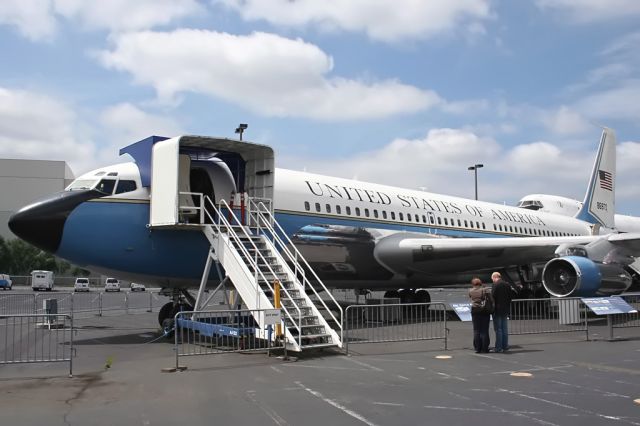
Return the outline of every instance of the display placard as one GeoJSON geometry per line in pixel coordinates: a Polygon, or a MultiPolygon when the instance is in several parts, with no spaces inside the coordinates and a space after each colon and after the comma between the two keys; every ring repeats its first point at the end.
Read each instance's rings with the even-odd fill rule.
{"type": "Polygon", "coordinates": [[[629,313],[635,313],[638,311],[631,306],[619,296],[613,296],[609,297],[581,298],[581,299],[590,310],[597,315],[607,315],[629,313]]]}
{"type": "Polygon", "coordinates": [[[471,312],[471,308],[472,304],[468,302],[466,303],[450,303],[451,308],[453,309],[461,321],[465,322],[472,321],[471,312]]]}
{"type": "Polygon", "coordinates": [[[278,309],[268,309],[264,311],[264,325],[272,325],[279,324],[281,321],[281,311],[278,309]]]}

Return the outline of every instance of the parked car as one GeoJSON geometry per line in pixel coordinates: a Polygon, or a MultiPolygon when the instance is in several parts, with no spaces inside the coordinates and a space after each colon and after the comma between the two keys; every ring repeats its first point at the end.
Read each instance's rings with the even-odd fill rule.
{"type": "Polygon", "coordinates": [[[145,291],[146,289],[145,285],[144,284],[136,283],[132,282],[130,285],[130,291],[134,292],[137,291],[145,291]]]}
{"type": "Polygon", "coordinates": [[[5,274],[0,274],[0,287],[4,290],[11,290],[12,288],[12,280],[11,280],[9,275],[5,274]]]}
{"type": "Polygon", "coordinates": [[[114,278],[107,278],[105,282],[105,289],[104,287],[105,292],[107,292],[111,291],[120,292],[120,283],[118,279],[114,278]]]}
{"type": "Polygon", "coordinates": [[[39,270],[35,270],[31,272],[31,286],[34,291],[41,290],[52,291],[54,287],[54,273],[51,271],[39,270]]]}
{"type": "Polygon", "coordinates": [[[74,291],[77,292],[84,292],[82,291],[88,292],[90,291],[89,280],[88,278],[76,278],[74,286],[74,291]]]}

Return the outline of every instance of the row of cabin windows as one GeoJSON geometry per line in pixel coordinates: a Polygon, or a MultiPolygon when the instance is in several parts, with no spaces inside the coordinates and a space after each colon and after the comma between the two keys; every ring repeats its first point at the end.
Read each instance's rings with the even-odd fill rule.
{"type": "Polygon", "coordinates": [[[517,233],[529,235],[540,236],[551,236],[555,237],[560,236],[577,236],[577,234],[539,229],[515,226],[509,225],[510,226],[498,224],[499,225],[493,224],[494,231],[500,231],[504,232],[517,233]]]}
{"type": "MultiPolygon", "coordinates": [[[[379,211],[374,209],[355,207],[353,210],[355,216],[373,217],[375,219],[381,218],[385,220],[389,219],[394,220],[398,220],[411,222],[429,224],[436,224],[436,219],[433,214],[423,215],[398,212],[388,212],[384,210],[379,211]]],[[[463,220],[457,219],[457,226],[475,229],[486,229],[485,222],[463,220]]],[[[446,218],[437,217],[437,224],[448,226],[456,226],[455,220],[446,218]]],[[[345,215],[352,215],[352,210],[350,206],[344,206],[345,215]]],[[[325,213],[332,213],[333,207],[329,204],[325,204],[325,213]]],[[[320,203],[315,203],[315,212],[322,213],[322,207],[320,203]]],[[[342,207],[339,205],[334,206],[336,214],[342,214],[342,207]]],[[[305,210],[311,212],[311,206],[309,202],[304,202],[305,210]]]]}
{"type": "MultiPolygon", "coordinates": [[[[481,229],[486,230],[486,224],[482,222],[463,219],[435,218],[433,214],[425,215],[411,214],[407,212],[406,217],[407,222],[412,222],[430,224],[435,225],[437,220],[438,225],[463,227],[474,229],[481,229]]],[[[528,235],[545,236],[575,236],[575,234],[522,227],[493,224],[494,231],[517,233],[528,235]]],[[[391,220],[396,220],[396,213],[382,210],[379,215],[378,209],[374,209],[355,207],[354,212],[355,216],[362,216],[362,212],[366,218],[372,217],[376,219],[381,218],[387,220],[389,216],[391,220]]],[[[316,202],[314,207],[316,212],[321,213],[322,209],[321,203],[316,202]]],[[[325,213],[332,213],[332,205],[325,203],[325,213]]],[[[342,207],[339,205],[335,205],[335,214],[342,214],[342,207]]],[[[345,206],[345,215],[352,215],[352,210],[350,206],[345,206]]],[[[311,211],[311,204],[305,200],[304,205],[306,211],[311,211]]],[[[398,220],[405,221],[405,214],[400,212],[397,214],[398,220]]]]}

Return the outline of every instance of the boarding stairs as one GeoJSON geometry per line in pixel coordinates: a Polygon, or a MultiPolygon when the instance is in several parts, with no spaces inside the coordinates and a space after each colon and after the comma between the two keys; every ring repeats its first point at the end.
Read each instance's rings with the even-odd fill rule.
{"type": "MultiPolygon", "coordinates": [[[[240,220],[236,211],[223,200],[216,206],[208,196],[201,196],[200,209],[201,227],[211,246],[196,303],[196,311],[213,262],[220,263],[248,310],[275,309],[278,292],[282,319],[282,335],[289,350],[300,351],[311,348],[342,347],[342,308],[289,239],[272,214],[269,200],[249,199],[246,212],[247,224],[240,220]],[[276,282],[281,290],[276,292],[276,282]]],[[[263,317],[257,313],[253,315],[261,330],[266,330],[263,317]]]]}

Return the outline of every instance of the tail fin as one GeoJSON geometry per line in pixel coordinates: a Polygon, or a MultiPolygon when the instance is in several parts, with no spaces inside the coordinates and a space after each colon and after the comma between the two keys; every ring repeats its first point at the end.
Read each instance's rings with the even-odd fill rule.
{"type": "Polygon", "coordinates": [[[604,227],[614,228],[615,202],[616,146],[616,141],[615,132],[611,129],[604,127],[597,156],[593,168],[589,184],[582,207],[574,217],[593,224],[598,224],[604,227]]]}

